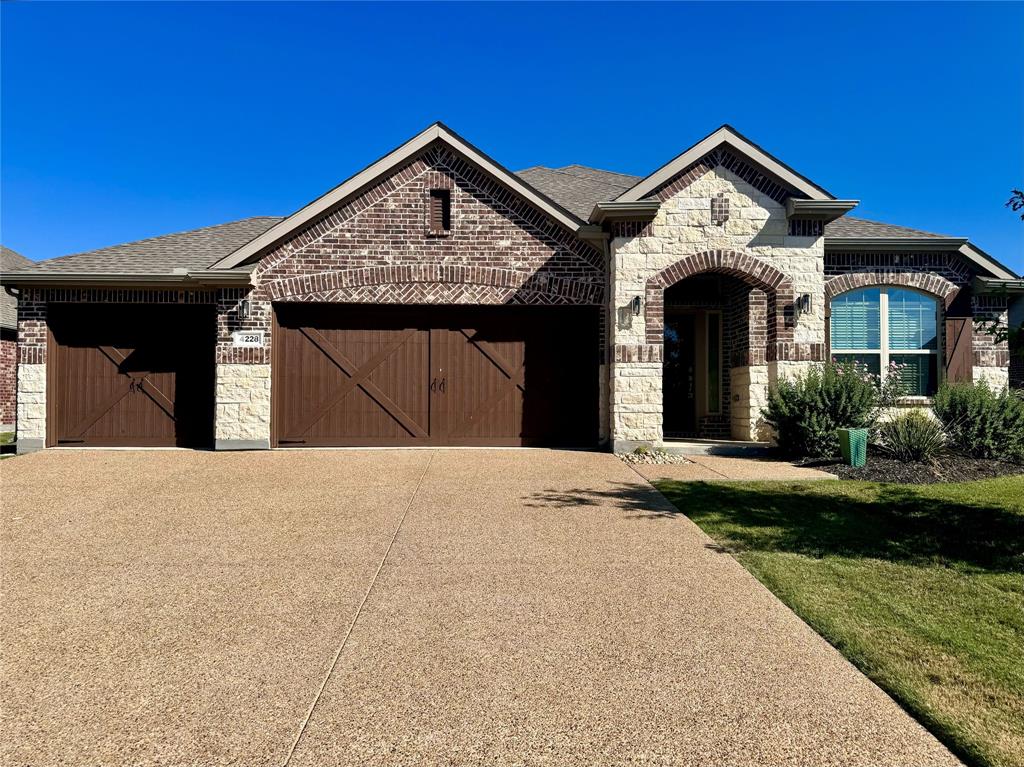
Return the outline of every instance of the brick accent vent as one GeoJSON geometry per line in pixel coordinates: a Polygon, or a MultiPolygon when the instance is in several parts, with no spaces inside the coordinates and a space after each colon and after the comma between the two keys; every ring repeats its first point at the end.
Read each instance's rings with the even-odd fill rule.
{"type": "Polygon", "coordinates": [[[729,199],[720,191],[715,197],[711,198],[711,219],[713,224],[720,226],[724,225],[729,220],[729,199]]]}

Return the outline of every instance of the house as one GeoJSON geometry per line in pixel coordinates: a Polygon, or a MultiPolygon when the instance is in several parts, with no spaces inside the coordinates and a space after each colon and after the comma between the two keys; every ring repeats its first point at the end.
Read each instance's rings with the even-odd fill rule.
{"type": "Polygon", "coordinates": [[[850,217],[858,201],[838,198],[725,125],[643,178],[578,166],[509,171],[439,122],[286,218],[253,218],[59,258],[2,277],[19,296],[18,444],[21,450],[60,445],[177,445],[223,449],[342,445],[611,445],[618,451],[686,436],[754,440],[764,435],[761,414],[771,382],[832,358],[856,361],[884,377],[898,363],[913,401],[925,401],[942,379],[1008,382],[1009,350],[973,326],[979,316],[1004,316],[1023,285],[1014,273],[967,240],[850,217]]]}
{"type": "MultiPolygon", "coordinates": [[[[16,416],[17,346],[17,298],[5,292],[0,294],[0,432],[13,432],[16,416]]],[[[7,247],[0,246],[0,275],[16,271],[21,271],[33,267],[33,262],[7,247]]]]}

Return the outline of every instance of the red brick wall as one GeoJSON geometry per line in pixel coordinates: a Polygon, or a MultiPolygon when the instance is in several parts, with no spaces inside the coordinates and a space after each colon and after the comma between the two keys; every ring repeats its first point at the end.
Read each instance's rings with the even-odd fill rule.
{"type": "Polygon", "coordinates": [[[242,296],[222,291],[222,320],[218,356],[219,362],[269,362],[270,349],[237,351],[230,346],[232,332],[239,330],[270,330],[271,301],[311,301],[365,303],[482,304],[553,304],[604,305],[606,278],[603,253],[565,229],[443,145],[432,145],[402,168],[268,252],[254,270],[255,289],[249,294],[250,318],[242,320],[237,309],[242,296]],[[427,219],[429,191],[433,188],[451,188],[452,227],[446,234],[431,233],[427,219]]]}
{"type": "Polygon", "coordinates": [[[0,425],[14,425],[16,417],[17,348],[16,332],[5,328],[0,331],[0,425]]]}

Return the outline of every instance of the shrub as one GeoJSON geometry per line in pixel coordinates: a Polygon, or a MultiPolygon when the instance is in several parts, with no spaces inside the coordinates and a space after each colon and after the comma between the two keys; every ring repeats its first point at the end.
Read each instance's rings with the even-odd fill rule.
{"type": "Polygon", "coordinates": [[[882,395],[875,376],[860,371],[851,363],[828,363],[812,367],[805,375],[782,380],[770,390],[764,419],[774,428],[778,445],[783,452],[796,456],[827,457],[839,455],[838,428],[866,428],[874,425],[882,395]]]}
{"type": "Polygon", "coordinates": [[[920,462],[933,460],[944,451],[946,439],[942,426],[938,421],[917,409],[901,414],[893,419],[879,424],[878,435],[882,445],[895,459],[906,462],[920,462]]]}
{"type": "Polygon", "coordinates": [[[996,393],[985,381],[972,384],[943,384],[934,398],[934,411],[946,430],[951,446],[957,451],[972,457],[1005,459],[1019,462],[1024,461],[1024,401],[1020,393],[1004,389],[996,393]]]}

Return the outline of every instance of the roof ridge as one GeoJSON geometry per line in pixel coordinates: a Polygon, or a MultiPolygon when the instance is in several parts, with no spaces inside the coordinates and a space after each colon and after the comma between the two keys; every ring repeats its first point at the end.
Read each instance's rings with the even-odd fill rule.
{"type": "Polygon", "coordinates": [[[606,174],[621,176],[628,178],[642,178],[634,174],[629,174],[605,169],[578,163],[574,163],[554,170],[563,172],[568,168],[580,168],[588,170],[595,171],[606,174]]]}

